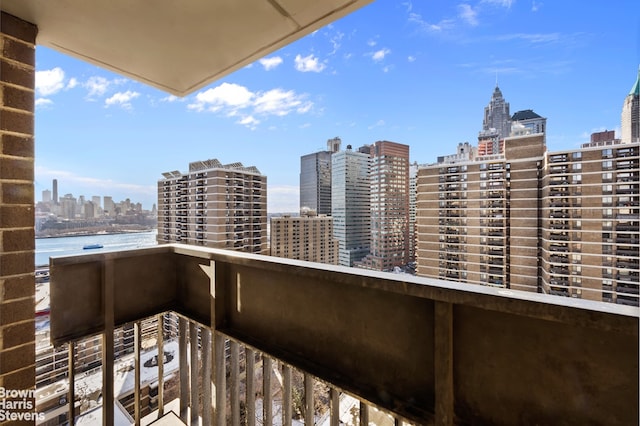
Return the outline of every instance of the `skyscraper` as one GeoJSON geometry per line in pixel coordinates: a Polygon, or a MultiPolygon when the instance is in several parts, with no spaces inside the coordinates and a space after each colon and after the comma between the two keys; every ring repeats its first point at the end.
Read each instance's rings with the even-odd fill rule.
{"type": "Polygon", "coordinates": [[[331,215],[331,155],[340,150],[341,141],[339,137],[327,140],[327,150],[305,155],[301,157],[300,170],[300,212],[313,210],[318,214],[331,215]]]}
{"type": "Polygon", "coordinates": [[[158,243],[175,242],[263,254],[267,254],[267,215],[266,211],[267,193],[266,176],[261,175],[255,166],[245,167],[240,162],[224,165],[215,159],[189,163],[189,173],[183,173],[176,171],[163,173],[164,178],[158,181],[158,243]]]}
{"type": "Polygon", "coordinates": [[[53,202],[54,204],[58,204],[58,184],[57,179],[53,179],[53,202]]]}
{"type": "Polygon", "coordinates": [[[499,140],[500,139],[510,136],[511,117],[509,109],[510,107],[508,102],[506,102],[499,87],[496,85],[489,104],[485,107],[484,112],[483,126],[482,131],[488,131],[494,128],[497,132],[499,140]]]}
{"type": "Polygon", "coordinates": [[[409,146],[389,141],[377,141],[369,147],[371,159],[370,174],[371,208],[371,244],[370,253],[360,262],[360,266],[376,270],[387,271],[391,270],[396,266],[403,266],[409,262],[410,252],[409,223],[409,146]]]}
{"type": "Polygon", "coordinates": [[[640,142],[640,66],[639,68],[637,78],[629,93],[624,99],[621,117],[621,140],[623,143],[636,142],[640,142]]]}
{"type": "Polygon", "coordinates": [[[482,129],[479,133],[478,140],[478,151],[479,155],[489,155],[498,154],[503,151],[503,142],[504,138],[509,136],[511,131],[511,118],[509,108],[509,103],[506,102],[499,87],[496,85],[490,101],[484,110],[484,116],[482,129]]]}
{"type": "Polygon", "coordinates": [[[346,150],[332,154],[332,210],[334,237],[339,241],[339,265],[353,266],[355,262],[360,260],[368,254],[370,249],[371,220],[370,201],[370,187],[369,174],[370,160],[369,153],[355,152],[349,144],[346,150]]]}

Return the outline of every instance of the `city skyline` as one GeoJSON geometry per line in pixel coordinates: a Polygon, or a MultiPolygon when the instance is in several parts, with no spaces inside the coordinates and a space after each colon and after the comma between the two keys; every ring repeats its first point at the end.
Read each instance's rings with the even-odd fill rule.
{"type": "Polygon", "coordinates": [[[60,179],[60,193],[91,195],[110,192],[115,199],[134,198],[149,210],[157,197],[155,183],[174,163],[185,164],[200,158],[219,158],[223,163],[237,161],[256,165],[269,179],[268,212],[298,212],[299,158],[303,155],[323,149],[326,140],[339,135],[345,145],[360,146],[384,139],[411,146],[411,162],[432,163],[439,156],[453,153],[458,143],[468,141],[475,146],[486,106],[497,83],[513,112],[530,109],[548,119],[547,146],[550,151],[576,148],[589,140],[590,133],[606,129],[619,131],[622,100],[635,81],[640,60],[638,52],[638,6],[634,1],[616,9],[606,4],[575,5],[501,0],[487,0],[457,4],[378,1],[181,100],[42,47],[37,47],[36,80],[36,194],[40,194],[54,177],[60,179]]]}
{"type": "MultiPolygon", "coordinates": [[[[93,202],[95,205],[97,200],[99,199],[98,207],[102,208],[104,205],[104,199],[107,198],[112,200],[116,203],[123,203],[128,201],[133,204],[142,204],[141,202],[125,195],[125,198],[116,201],[113,196],[104,194],[97,194],[93,193],[89,194],[84,193],[82,194],[76,194],[72,192],[66,192],[64,193],[58,193],[58,199],[70,196],[74,198],[79,202],[81,201],[81,197],[85,202],[93,202]]],[[[55,193],[54,189],[55,185],[53,181],[51,186],[47,188],[45,184],[39,194],[36,194],[36,203],[50,203],[54,202],[55,193]]],[[[154,205],[158,206],[156,201],[152,205],[147,208],[143,206],[143,209],[151,211],[154,205]]]]}

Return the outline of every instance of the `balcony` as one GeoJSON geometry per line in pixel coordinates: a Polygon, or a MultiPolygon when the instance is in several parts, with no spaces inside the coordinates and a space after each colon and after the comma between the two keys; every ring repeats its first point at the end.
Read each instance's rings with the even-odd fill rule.
{"type": "MultiPolygon", "coordinates": [[[[260,354],[262,367],[269,369],[272,362],[283,366],[283,424],[290,422],[291,390],[285,369],[295,368],[307,378],[328,384],[330,424],[337,424],[338,396],[347,394],[360,400],[359,417],[365,423],[371,406],[389,414],[397,423],[436,424],[494,423],[503,424],[544,424],[561,417],[571,424],[638,424],[638,308],[449,282],[182,245],[166,245],[145,249],[51,259],[51,338],[55,346],[100,333],[104,339],[102,376],[103,424],[114,423],[114,390],[113,329],[170,311],[181,315],[179,359],[179,411],[183,422],[200,417],[204,424],[239,424],[241,402],[250,416],[261,414],[263,424],[274,424],[272,409],[256,410],[253,366],[238,370],[238,345],[248,354],[260,354]],[[575,380],[575,365],[582,365],[579,382],[575,380]],[[189,353],[187,335],[202,337],[193,341],[189,353]],[[213,401],[202,410],[195,401],[213,401]],[[572,344],[540,345],[541,341],[572,344]],[[197,385],[200,376],[210,378],[197,385]],[[242,376],[247,386],[238,386],[242,376]]],[[[135,392],[135,416],[140,416],[141,397],[135,392]]],[[[158,395],[158,409],[170,403],[158,395]]],[[[159,337],[157,354],[165,353],[159,337]]],[[[139,371],[140,350],[135,351],[139,371]]],[[[73,392],[65,400],[77,400],[73,392]]],[[[74,381],[73,368],[68,375],[74,381]]]]}

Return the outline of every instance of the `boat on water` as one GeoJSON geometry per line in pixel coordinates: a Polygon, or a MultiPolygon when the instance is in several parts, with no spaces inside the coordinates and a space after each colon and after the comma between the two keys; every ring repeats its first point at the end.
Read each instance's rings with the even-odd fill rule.
{"type": "Polygon", "coordinates": [[[97,249],[105,247],[101,244],[95,243],[93,244],[88,244],[83,246],[83,249],[87,250],[90,249],[97,249]]]}

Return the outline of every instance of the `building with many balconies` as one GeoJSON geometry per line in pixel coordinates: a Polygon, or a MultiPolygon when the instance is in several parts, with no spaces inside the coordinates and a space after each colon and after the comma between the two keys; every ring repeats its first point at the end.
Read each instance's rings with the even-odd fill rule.
{"type": "Polygon", "coordinates": [[[588,144],[579,149],[556,152],[546,152],[542,134],[506,138],[504,154],[455,163],[439,163],[421,168],[418,186],[418,275],[487,285],[638,306],[638,258],[639,254],[638,225],[638,166],[639,144],[622,144],[618,142],[588,144]]]}
{"type": "Polygon", "coordinates": [[[417,218],[418,230],[417,275],[529,291],[537,291],[538,191],[537,178],[544,151],[544,145],[541,134],[505,139],[505,153],[491,156],[481,156],[465,161],[443,162],[421,167],[418,173],[417,218]],[[519,267],[511,269],[515,263],[519,267]]]}
{"type": "Polygon", "coordinates": [[[216,159],[189,163],[189,173],[172,172],[164,173],[164,178],[158,181],[158,243],[174,242],[256,253],[267,254],[266,203],[267,199],[266,176],[261,175],[256,167],[245,167],[240,162],[224,165],[216,159]]]}

